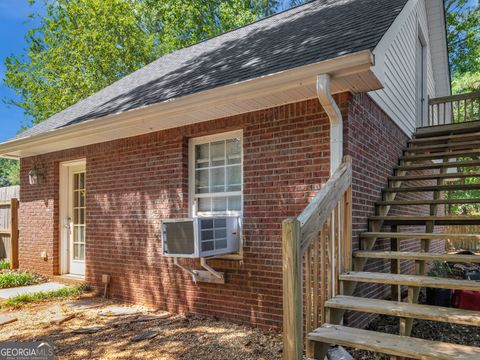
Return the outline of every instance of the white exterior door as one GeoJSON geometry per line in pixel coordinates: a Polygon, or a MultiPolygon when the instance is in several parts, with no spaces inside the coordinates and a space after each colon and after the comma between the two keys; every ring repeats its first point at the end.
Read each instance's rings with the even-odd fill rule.
{"type": "Polygon", "coordinates": [[[63,169],[63,174],[61,184],[61,215],[60,224],[62,224],[62,242],[61,246],[62,258],[62,273],[84,277],[85,273],[85,255],[86,233],[86,168],[85,163],[67,165],[62,165],[63,169]]]}
{"type": "Polygon", "coordinates": [[[426,117],[426,71],[425,67],[426,61],[426,49],[421,37],[420,36],[417,38],[416,51],[416,92],[417,126],[423,126],[427,120],[426,117]]]}

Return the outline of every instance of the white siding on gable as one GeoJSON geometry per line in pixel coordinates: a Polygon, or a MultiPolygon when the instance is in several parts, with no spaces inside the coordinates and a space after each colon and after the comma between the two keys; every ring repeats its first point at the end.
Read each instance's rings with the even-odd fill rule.
{"type": "MultiPolygon", "coordinates": [[[[410,0],[380,42],[374,51],[375,57],[375,73],[383,84],[385,88],[370,93],[373,99],[400,127],[403,131],[409,135],[415,131],[416,125],[416,113],[417,109],[416,86],[417,69],[416,62],[416,46],[420,31],[425,41],[426,57],[426,64],[424,68],[426,72],[426,92],[428,97],[436,97],[436,88],[434,72],[432,65],[432,54],[426,5],[424,0],[410,0]]],[[[427,0],[434,2],[443,0],[427,0]]]]}

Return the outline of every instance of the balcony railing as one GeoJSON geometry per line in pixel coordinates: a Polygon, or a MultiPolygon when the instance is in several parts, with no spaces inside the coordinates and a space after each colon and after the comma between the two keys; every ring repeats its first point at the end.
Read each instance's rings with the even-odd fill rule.
{"type": "Polygon", "coordinates": [[[428,126],[443,125],[448,124],[461,123],[480,120],[480,92],[475,92],[471,93],[468,93],[456,95],[434,98],[429,99],[428,110],[428,126]]]}

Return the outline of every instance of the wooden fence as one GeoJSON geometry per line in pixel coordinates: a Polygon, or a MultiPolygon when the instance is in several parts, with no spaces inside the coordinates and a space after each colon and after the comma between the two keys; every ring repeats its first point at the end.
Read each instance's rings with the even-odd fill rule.
{"type": "MultiPolygon", "coordinates": [[[[473,252],[480,252],[480,241],[465,240],[451,239],[447,239],[445,245],[447,251],[469,250],[473,252]]],[[[446,227],[446,232],[454,234],[480,234],[480,225],[457,225],[453,226],[446,227]]]]}
{"type": "Polygon", "coordinates": [[[283,359],[288,360],[301,360],[304,346],[308,357],[312,357],[321,350],[304,336],[325,322],[327,317],[324,306],[325,301],[338,294],[338,274],[351,270],[352,246],[351,242],[352,216],[352,173],[351,158],[347,155],[341,165],[301,214],[296,218],[290,218],[283,221],[282,226],[283,288],[283,359]]]}
{"type": "Polygon", "coordinates": [[[11,268],[18,268],[18,237],[19,233],[18,228],[18,224],[19,190],[20,190],[19,186],[13,186],[11,187],[6,187],[0,188],[0,259],[6,259],[10,264],[11,268]]]}

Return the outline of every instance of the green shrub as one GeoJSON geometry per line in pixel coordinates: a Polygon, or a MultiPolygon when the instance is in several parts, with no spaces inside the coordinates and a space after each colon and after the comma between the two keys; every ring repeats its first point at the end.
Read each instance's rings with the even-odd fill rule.
{"type": "Polygon", "coordinates": [[[30,285],[38,283],[38,281],[32,273],[24,272],[17,272],[11,271],[13,272],[6,272],[0,273],[0,288],[7,288],[30,285]]]}
{"type": "Polygon", "coordinates": [[[10,267],[10,263],[6,260],[0,260],[0,270],[9,269],[10,267]]]}
{"type": "Polygon", "coordinates": [[[82,293],[89,289],[86,284],[82,285],[44,292],[40,292],[28,294],[18,295],[10,298],[0,303],[0,309],[9,308],[18,308],[25,304],[32,303],[42,302],[50,300],[59,299],[67,299],[79,297],[82,293]]]}

